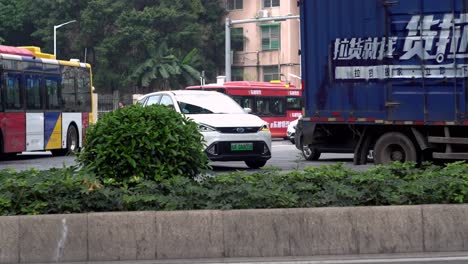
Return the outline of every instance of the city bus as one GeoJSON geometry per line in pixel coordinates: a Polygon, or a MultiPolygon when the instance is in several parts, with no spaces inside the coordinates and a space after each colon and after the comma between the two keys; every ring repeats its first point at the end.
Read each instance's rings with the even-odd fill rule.
{"type": "Polygon", "coordinates": [[[29,151],[50,151],[55,155],[63,155],[81,148],[85,134],[85,130],[94,119],[92,112],[92,74],[90,65],[76,60],[65,61],[56,59],[54,55],[42,53],[38,47],[13,47],[0,45],[0,151],[2,156],[29,151]]]}
{"type": "Polygon", "coordinates": [[[287,128],[290,122],[301,116],[302,106],[302,101],[301,99],[302,93],[301,89],[283,82],[274,82],[233,81],[220,84],[209,84],[201,86],[190,86],[185,89],[205,90],[209,90],[221,92],[229,95],[244,108],[250,109],[251,113],[258,116],[268,123],[272,136],[276,138],[286,138],[287,134],[287,128]]]}

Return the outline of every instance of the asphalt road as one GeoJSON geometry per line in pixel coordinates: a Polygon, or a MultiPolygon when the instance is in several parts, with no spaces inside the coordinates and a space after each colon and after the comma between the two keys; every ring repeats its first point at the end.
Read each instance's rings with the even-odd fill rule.
{"type": "MultiPolygon", "coordinates": [[[[345,166],[360,170],[367,168],[372,165],[354,166],[352,163],[353,154],[336,154],[330,153],[322,154],[321,158],[317,161],[306,161],[298,150],[289,141],[283,140],[274,140],[272,144],[272,158],[267,162],[266,166],[271,166],[279,168],[285,171],[289,171],[297,169],[301,169],[308,166],[317,166],[331,164],[338,162],[343,162],[345,166]]],[[[59,168],[76,164],[74,156],[56,157],[52,156],[50,152],[27,152],[12,158],[8,158],[0,161],[0,169],[11,168],[15,169],[19,171],[34,168],[40,170],[44,170],[52,168],[59,168]]],[[[220,173],[234,171],[238,170],[255,171],[247,167],[244,162],[211,162],[210,165],[212,166],[215,173],[220,173]]]]}
{"type": "MultiPolygon", "coordinates": [[[[329,165],[338,162],[344,163],[344,166],[359,170],[366,169],[373,165],[365,165],[357,166],[353,165],[353,154],[323,153],[318,161],[308,161],[304,159],[301,153],[290,141],[284,140],[274,140],[272,143],[272,157],[265,166],[270,166],[279,168],[285,171],[290,171],[303,168],[309,166],[314,166],[329,165]]],[[[246,170],[249,170],[247,166],[242,162],[212,162],[211,164],[213,167],[214,171],[246,170]]]]}

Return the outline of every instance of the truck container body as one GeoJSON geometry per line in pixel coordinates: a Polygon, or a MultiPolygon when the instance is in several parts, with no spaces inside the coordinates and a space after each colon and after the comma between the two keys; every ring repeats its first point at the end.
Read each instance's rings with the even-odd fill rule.
{"type": "Polygon", "coordinates": [[[466,84],[468,73],[468,0],[301,0],[301,55],[304,102],[304,118],[299,127],[300,132],[296,133],[296,144],[308,159],[317,159],[321,152],[354,152],[356,164],[366,163],[367,154],[374,153],[375,162],[385,164],[395,161],[420,161],[433,158],[448,159],[468,159],[468,117],[466,84]]]}

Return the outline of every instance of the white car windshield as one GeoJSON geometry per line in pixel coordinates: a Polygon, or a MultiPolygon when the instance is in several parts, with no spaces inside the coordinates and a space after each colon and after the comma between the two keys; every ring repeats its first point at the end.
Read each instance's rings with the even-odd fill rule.
{"type": "Polygon", "coordinates": [[[232,99],[226,95],[212,92],[212,94],[205,93],[201,94],[181,94],[175,95],[182,113],[187,114],[236,114],[245,113],[244,109],[239,105],[232,99]]]}

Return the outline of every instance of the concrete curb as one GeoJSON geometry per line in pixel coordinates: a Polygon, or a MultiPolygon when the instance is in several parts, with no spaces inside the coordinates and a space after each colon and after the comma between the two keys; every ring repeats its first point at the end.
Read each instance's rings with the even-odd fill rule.
{"type": "Polygon", "coordinates": [[[132,261],[204,258],[262,258],[334,255],[383,254],[402,253],[422,253],[456,251],[468,251],[468,205],[425,205],[417,206],[359,207],[327,208],[208,211],[141,212],[98,213],[82,214],[0,217],[0,263],[95,262],[102,261],[132,261]]]}

